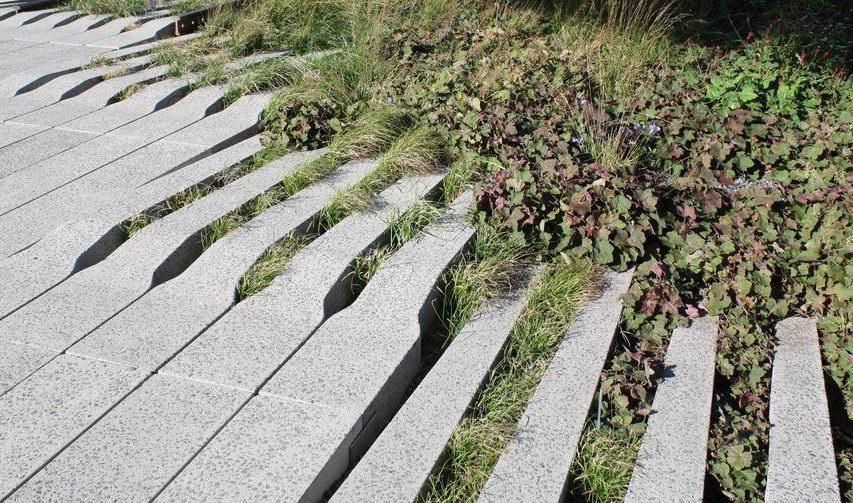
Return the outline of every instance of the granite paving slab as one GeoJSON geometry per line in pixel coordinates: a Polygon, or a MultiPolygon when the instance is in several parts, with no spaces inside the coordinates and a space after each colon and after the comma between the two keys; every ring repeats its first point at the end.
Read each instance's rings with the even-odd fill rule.
{"type": "Polygon", "coordinates": [[[236,305],[168,363],[160,373],[218,384],[254,392],[278,369],[324,320],[347,305],[353,295],[348,280],[355,257],[380,243],[388,231],[390,220],[410,208],[421,198],[433,193],[443,178],[442,174],[406,178],[382,192],[376,199],[376,210],[350,215],[300,251],[266,289],[236,305]]]}
{"type": "Polygon", "coordinates": [[[708,437],[714,384],[716,344],[718,336],[718,319],[713,316],[694,319],[688,328],[674,329],[666,354],[664,375],[655,392],[652,408],[625,499],[626,502],[687,501],[701,501],[704,493],[708,437]]]}
{"type": "Polygon", "coordinates": [[[38,126],[27,125],[6,123],[0,123],[0,148],[6,147],[24,139],[46,130],[46,128],[38,126]]]}
{"type": "Polygon", "coordinates": [[[621,273],[608,272],[603,275],[604,288],[600,295],[580,310],[572,326],[566,334],[517,426],[512,439],[497,463],[478,500],[487,502],[522,501],[557,501],[564,497],[569,470],[599,381],[600,373],[608,354],[622,311],[622,297],[630,286],[633,270],[621,273]]]}
{"type": "Polygon", "coordinates": [[[360,425],[360,416],[351,412],[265,396],[255,396],[213,439],[165,489],[154,501],[166,502],[207,501],[320,501],[325,487],[331,486],[339,473],[346,469],[345,460],[335,459],[328,463],[313,453],[326,452],[342,443],[352,443],[360,425]]]}
{"type": "MultiPolygon", "coordinates": [[[[29,136],[5,147],[0,148],[0,179],[7,177],[24,169],[77,146],[98,136],[90,133],[47,129],[37,134],[29,136]]],[[[8,211],[9,206],[1,207],[8,211]]],[[[9,204],[15,204],[11,200],[9,204]]]]}
{"type": "Polygon", "coordinates": [[[24,379],[47,363],[57,354],[53,351],[4,341],[0,341],[0,397],[24,379]]]}
{"type": "Polygon", "coordinates": [[[124,17],[111,20],[97,27],[75,34],[70,34],[56,41],[60,43],[74,45],[84,45],[117,36],[136,22],[136,18],[130,17],[124,17]]]}
{"type": "Polygon", "coordinates": [[[777,344],[773,362],[769,414],[770,438],[765,501],[769,503],[784,502],[841,502],[840,495],[819,340],[816,322],[812,319],[793,317],[779,322],[776,327],[777,344]]]}
{"type": "MultiPolygon", "coordinates": [[[[156,111],[175,104],[185,96],[189,90],[190,81],[183,79],[169,79],[148,85],[128,98],[86,115],[65,123],[56,128],[61,129],[102,134],[109,132],[142,118],[156,111]]],[[[209,105],[214,106],[218,101],[217,95],[217,101],[209,105]]]]}
{"type": "Polygon", "coordinates": [[[10,120],[10,122],[52,127],[58,126],[106,107],[118,97],[121,92],[135,85],[143,85],[165,76],[168,70],[168,66],[162,65],[102,81],[80,94],[10,120]]]}
{"type": "Polygon", "coordinates": [[[74,275],[0,321],[0,339],[63,351],[126,307],[153,287],[179,274],[196,258],[200,251],[199,234],[206,226],[279,182],[283,177],[314,156],[310,153],[298,153],[289,155],[242,178],[143,228],[104,260],[74,275]]]}
{"type": "Polygon", "coordinates": [[[325,322],[234,419],[188,466],[161,496],[167,501],[185,498],[192,490],[198,499],[244,499],[256,497],[289,501],[315,501],[345,472],[351,460],[387,421],[420,364],[420,334],[435,315],[431,302],[436,298],[436,285],[441,275],[459,256],[473,238],[474,229],[463,220],[472,196],[467,192],[454,206],[452,212],[431,225],[417,238],[407,243],[387,261],[354,303],[325,322]]]}
{"type": "Polygon", "coordinates": [[[5,498],[89,427],[141,382],[145,375],[144,371],[71,356],[62,355],[56,358],[0,397],[0,467],[0,498],[5,498]]]}
{"type": "Polygon", "coordinates": [[[133,392],[15,493],[8,501],[132,501],[147,502],[158,493],[196,452],[200,450],[248,399],[249,393],[185,380],[154,375],[133,392]]]}

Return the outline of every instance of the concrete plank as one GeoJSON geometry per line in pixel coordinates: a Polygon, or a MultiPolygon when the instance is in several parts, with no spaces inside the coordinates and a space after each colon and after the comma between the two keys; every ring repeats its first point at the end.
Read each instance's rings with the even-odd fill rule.
{"type": "Polygon", "coordinates": [[[0,467],[0,497],[5,497],[88,428],[143,380],[145,372],[110,364],[63,355],[56,358],[0,398],[0,467]]]}
{"type": "Polygon", "coordinates": [[[817,327],[813,319],[793,317],[779,322],[776,327],[777,344],[773,362],[769,416],[770,426],[770,441],[765,501],[769,503],[784,502],[841,502],[840,495],[817,327]]]}
{"type": "Polygon", "coordinates": [[[255,396],[164,490],[155,501],[304,501],[319,501],[325,487],[333,484],[336,474],[346,469],[345,465],[328,465],[313,453],[328,451],[352,442],[360,424],[360,418],[353,413],[264,396],[255,396]],[[301,470],[292,470],[297,465],[301,470]]]}
{"type": "Polygon", "coordinates": [[[377,245],[387,231],[390,220],[396,215],[407,210],[418,200],[434,190],[441,183],[442,175],[405,178],[381,193],[376,200],[377,210],[349,216],[301,250],[281,273],[265,290],[239,303],[172,359],[160,372],[254,392],[282,365],[324,320],[344,307],[353,295],[347,280],[355,256],[377,245]]]}
{"type": "Polygon", "coordinates": [[[241,227],[230,232],[211,246],[178,277],[155,288],[119,314],[102,325],[68,350],[69,353],[156,371],[196,336],[228,310],[234,304],[234,295],[240,279],[268,248],[291,233],[299,234],[305,232],[312,221],[336,194],[352,186],[376,168],[376,162],[353,162],[343,166],[327,178],[304,189],[293,196],[265,211],[241,227]]]}
{"type": "Polygon", "coordinates": [[[466,413],[499,357],[526,302],[528,289],[521,285],[515,289],[489,301],[475,313],[449,345],[440,358],[335,493],[332,502],[370,501],[416,501],[433,470],[440,461],[453,432],[466,413]]]}
{"type": "MultiPolygon", "coordinates": [[[[34,135],[27,137],[8,146],[0,148],[0,179],[7,177],[24,169],[77,146],[96,137],[96,135],[89,133],[48,129],[34,135]]],[[[4,207],[8,210],[8,206],[4,207]]]]}
{"type": "Polygon", "coordinates": [[[0,123],[0,148],[2,148],[13,144],[21,140],[44,131],[45,127],[6,123],[0,123]]]}
{"type": "MultiPolygon", "coordinates": [[[[436,287],[442,273],[453,264],[474,236],[474,229],[464,221],[472,197],[469,191],[456,203],[450,213],[427,227],[419,237],[407,243],[387,261],[354,303],[325,322],[260,391],[261,395],[317,406],[317,410],[347,411],[349,416],[361,418],[349,429],[320,430],[309,434],[323,438],[324,444],[306,454],[297,463],[294,458],[282,470],[299,484],[275,491],[287,491],[292,500],[299,499],[298,494],[309,500],[326,491],[385,425],[401,400],[420,364],[421,333],[434,320],[435,312],[432,303],[437,294],[436,287]]],[[[276,446],[288,451],[294,439],[276,446]]]]}
{"type": "Polygon", "coordinates": [[[127,99],[58,126],[58,129],[70,130],[104,134],[131,123],[166,106],[172,105],[184,96],[189,87],[189,81],[182,79],[168,79],[147,86],[127,99]]]}
{"type": "Polygon", "coordinates": [[[169,68],[164,65],[105,80],[93,86],[79,95],[58,102],[35,111],[17,117],[10,122],[52,127],[60,125],[108,106],[121,92],[133,85],[142,85],[164,76],[169,68]]]}
{"type": "Polygon", "coordinates": [[[194,382],[154,375],[133,392],[15,493],[8,501],[132,501],[147,502],[199,451],[250,397],[248,393],[194,382]]]}
{"type": "Polygon", "coordinates": [[[194,259],[199,250],[198,235],[206,226],[279,182],[283,176],[311,157],[310,152],[290,155],[242,178],[145,227],[103,261],[76,274],[0,321],[0,339],[60,350],[66,349],[137,299],[154,286],[180,272],[194,259]]]}
{"type": "Polygon", "coordinates": [[[684,501],[702,501],[704,491],[709,425],[713,396],[716,344],[718,336],[718,320],[714,316],[694,319],[689,328],[678,328],[673,332],[666,355],[664,375],[655,392],[653,407],[637,458],[625,501],[631,502],[684,501]]]}
{"type": "Polygon", "coordinates": [[[188,166],[181,170],[153,181],[133,191],[124,193],[112,203],[106,204],[102,201],[93,205],[79,217],[64,224],[23,251],[0,261],[0,277],[8,279],[0,285],[0,318],[54,286],[72,274],[99,261],[117,248],[121,243],[119,225],[138,213],[153,206],[173,194],[210,179],[226,168],[246,159],[262,148],[258,137],[254,137],[188,166]]]}
{"type": "Polygon", "coordinates": [[[23,345],[0,341],[0,395],[4,394],[10,389],[47,363],[56,355],[54,351],[23,345]]]}

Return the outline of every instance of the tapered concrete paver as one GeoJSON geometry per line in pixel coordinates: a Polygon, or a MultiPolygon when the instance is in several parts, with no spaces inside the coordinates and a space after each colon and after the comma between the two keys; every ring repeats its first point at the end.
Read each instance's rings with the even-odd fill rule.
{"type": "Polygon", "coordinates": [[[256,498],[289,501],[316,501],[348,469],[351,459],[384,424],[416,372],[420,362],[420,334],[436,315],[431,302],[436,296],[436,285],[443,271],[455,261],[473,237],[475,230],[461,219],[471,199],[469,193],[457,202],[452,213],[429,226],[419,237],[405,245],[386,262],[353,305],[331,317],[273,377],[261,391],[187,467],[161,495],[162,500],[202,499],[227,500],[256,498]]]}
{"type": "Polygon", "coordinates": [[[76,34],[69,35],[57,41],[64,44],[77,45],[82,45],[94,43],[100,40],[104,40],[119,35],[124,30],[132,25],[136,20],[136,18],[125,17],[112,20],[98,27],[76,34]]]}
{"type": "Polygon", "coordinates": [[[106,75],[117,70],[115,66],[94,68],[71,73],[56,78],[35,90],[5,100],[0,103],[0,120],[6,121],[50,105],[62,100],[76,95],[103,80],[106,75]]]}
{"type": "Polygon", "coordinates": [[[181,379],[153,376],[125,399],[42,470],[11,497],[9,501],[32,501],[53,500],[86,502],[93,501],[149,501],[206,443],[250,397],[248,393],[181,379]]]}
{"type": "MultiPolygon", "coordinates": [[[[113,162],[122,157],[145,146],[149,142],[145,139],[133,137],[102,137],[93,138],[83,144],[67,150],[17,172],[8,175],[0,180],[0,193],[4,193],[4,197],[0,202],[0,214],[6,213],[113,162]]],[[[4,245],[17,246],[8,240],[4,245]]],[[[9,250],[4,246],[4,251],[9,250]]]]}
{"type": "Polygon", "coordinates": [[[168,197],[189,187],[209,180],[225,169],[248,158],[262,148],[258,137],[254,137],[190,165],[183,169],[158,179],[123,195],[111,203],[97,202],[79,218],[60,226],[54,231],[19,253],[0,261],[0,277],[7,278],[6,282],[0,284],[0,318],[54,286],[72,274],[101,260],[121,244],[120,225],[141,211],[150,208],[168,197]]]}
{"type": "MultiPolygon", "coordinates": [[[[90,186],[100,177],[112,175],[123,162],[122,158],[135,151],[186,126],[204,118],[210,108],[218,104],[219,89],[200,89],[176,105],[157,112],[117,130],[113,133],[95,138],[83,145],[73,148],[15,174],[0,179],[0,191],[6,191],[8,195],[0,204],[0,213],[7,212],[69,183],[85,176],[90,186]]],[[[186,158],[176,162],[167,164],[164,170],[153,174],[149,179],[154,178],[188,160],[186,158]]],[[[206,152],[206,147],[193,152],[193,156],[206,152]]],[[[52,194],[51,199],[59,199],[63,194],[52,194]]],[[[17,246],[16,242],[8,241],[7,246],[17,246]]],[[[248,136],[241,132],[239,139],[248,136]]],[[[137,183],[144,183],[148,179],[141,179],[137,183]]],[[[151,171],[155,171],[156,165],[151,167],[151,171]]],[[[222,135],[223,130],[216,130],[222,135]]]]}
{"type": "Polygon", "coordinates": [[[175,104],[152,113],[111,131],[106,135],[120,137],[131,137],[142,138],[152,141],[165,137],[221,109],[221,101],[224,90],[218,87],[206,87],[194,91],[175,104]]]}
{"type": "Polygon", "coordinates": [[[157,19],[149,21],[137,27],[130,30],[124,31],[116,35],[85,43],[89,47],[102,47],[112,49],[120,49],[127,48],[141,44],[170,37],[174,35],[175,24],[178,19],[177,17],[168,17],[170,18],[157,19]]]}
{"type": "MultiPolygon", "coordinates": [[[[126,99],[97,111],[63,124],[58,129],[88,132],[102,134],[112,131],[161,109],[174,104],[184,97],[189,88],[190,82],[184,79],[169,79],[146,86],[145,88],[126,99]]],[[[214,106],[218,100],[209,104],[208,108],[214,106]]]]}
{"type": "Polygon", "coordinates": [[[47,31],[42,31],[37,33],[25,34],[16,37],[17,40],[28,40],[40,42],[61,42],[67,38],[87,31],[102,25],[107,21],[107,17],[100,15],[85,15],[71,22],[47,31]]]}
{"type": "Polygon", "coordinates": [[[76,274],[20,309],[0,321],[0,339],[43,347],[60,351],[64,350],[109,319],[155,285],[181,272],[196,255],[199,248],[198,235],[207,225],[279,182],[282,177],[313,156],[309,152],[290,155],[240,179],[145,227],[103,261],[76,274]]]}
{"type": "Polygon", "coordinates": [[[454,339],[366,454],[358,463],[335,493],[332,502],[375,501],[416,501],[433,470],[441,460],[448,441],[488,377],[490,371],[498,359],[525,304],[528,290],[520,284],[516,289],[489,301],[484,307],[477,311],[454,339]]]}
{"type": "Polygon", "coordinates": [[[16,52],[16,51],[30,47],[42,44],[42,42],[29,41],[17,40],[5,40],[0,42],[0,56],[16,52]]]}
{"type": "Polygon", "coordinates": [[[819,341],[816,323],[813,319],[793,317],[779,322],[776,327],[777,346],[773,361],[769,414],[770,428],[770,441],[765,501],[769,503],[817,502],[841,502],[840,496],[819,341]]]}
{"type": "Polygon", "coordinates": [[[208,249],[177,278],[157,287],[69,349],[70,353],[155,371],[233,305],[235,293],[240,279],[268,248],[291,233],[299,234],[305,231],[315,216],[330,202],[334,195],[352,186],[376,168],[373,161],[348,163],[335,173],[260,214],[245,225],[227,234],[208,249]],[[151,313],[159,314],[151,318],[151,313]]]}
{"type": "Polygon", "coordinates": [[[47,43],[37,45],[6,54],[0,62],[0,79],[4,79],[19,72],[25,72],[29,70],[36,70],[33,63],[45,62],[46,67],[60,66],[64,68],[79,68],[89,62],[97,56],[106,53],[110,49],[99,47],[92,47],[47,43]]]}
{"type": "Polygon", "coordinates": [[[60,356],[43,367],[0,398],[0,467],[0,498],[5,497],[83,432],[145,378],[144,372],[115,365],[69,356],[60,356]]]}
{"type": "Polygon", "coordinates": [[[633,271],[621,273],[607,272],[604,276],[604,289],[600,296],[581,309],[557,351],[525,411],[508,446],[496,465],[478,500],[487,502],[522,501],[559,501],[564,494],[569,471],[598,383],[600,373],[608,354],[622,311],[622,296],[628,291],[633,271]]]}
{"type": "Polygon", "coordinates": [[[718,320],[714,316],[694,319],[689,328],[679,328],[674,331],[666,354],[663,380],[657,387],[652,410],[642,442],[625,500],[630,502],[685,501],[701,501],[704,493],[708,435],[713,395],[716,345],[718,334],[718,320]]]}
{"type": "Polygon", "coordinates": [[[383,192],[377,199],[377,210],[349,216],[300,251],[265,290],[239,303],[178,354],[159,372],[255,392],[309,336],[324,320],[347,305],[352,293],[347,281],[356,257],[376,245],[388,230],[389,221],[432,191],[441,183],[442,174],[404,179],[383,192]]]}
{"type": "Polygon", "coordinates": [[[0,395],[4,394],[10,389],[51,360],[56,354],[52,351],[24,345],[0,341],[0,395]]]}
{"type": "Polygon", "coordinates": [[[0,120],[9,120],[48,106],[62,100],[74,97],[107,78],[116,71],[125,70],[134,70],[149,63],[150,56],[141,56],[122,63],[122,65],[98,67],[77,71],[60,76],[34,90],[13,97],[1,102],[0,120]]]}
{"type": "Polygon", "coordinates": [[[135,85],[142,85],[164,76],[168,70],[168,66],[159,66],[117,77],[108,79],[96,85],[77,96],[61,101],[32,112],[16,117],[11,122],[53,127],[60,125],[82,116],[99,110],[107,106],[123,91],[135,85]]]}

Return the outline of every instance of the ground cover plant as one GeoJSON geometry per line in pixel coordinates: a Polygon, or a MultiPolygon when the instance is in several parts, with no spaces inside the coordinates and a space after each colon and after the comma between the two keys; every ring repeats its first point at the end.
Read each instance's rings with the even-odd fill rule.
{"type": "MultiPolygon", "coordinates": [[[[768,409],[775,323],[797,313],[818,319],[826,379],[834,407],[832,414],[839,473],[847,500],[853,499],[853,236],[853,82],[850,78],[850,18],[834,2],[818,0],[677,2],[604,0],[560,3],[361,0],[260,0],[214,14],[200,39],[163,57],[180,69],[197,68],[214,83],[224,62],[259,52],[285,49],[297,54],[323,54],[299,67],[270,64],[247,90],[283,87],[263,114],[264,142],[275,152],[326,147],[376,111],[396,110],[407,117],[406,132],[420,126],[447,139],[450,158],[476,181],[478,219],[503,239],[523,243],[546,261],[579,260],[619,270],[637,267],[616,346],[602,376],[601,425],[588,427],[572,477],[573,498],[592,501],[621,500],[644,428],[671,329],[703,314],[719,315],[722,323],[708,464],[710,495],[736,501],[763,500],[769,430],[768,409]]],[[[504,440],[479,441],[477,426],[483,417],[498,418],[484,430],[512,431],[525,394],[511,407],[478,406],[449,447],[450,463],[434,476],[433,500],[474,499],[496,449],[504,440]]],[[[275,201],[346,160],[323,158],[317,166],[290,179],[275,201]]],[[[507,373],[506,387],[536,386],[536,372],[507,373]]],[[[257,213],[249,206],[224,220],[213,238],[257,213]]],[[[367,278],[383,257],[365,257],[360,269],[367,278]]],[[[488,386],[504,386],[498,374],[488,386]]]]}

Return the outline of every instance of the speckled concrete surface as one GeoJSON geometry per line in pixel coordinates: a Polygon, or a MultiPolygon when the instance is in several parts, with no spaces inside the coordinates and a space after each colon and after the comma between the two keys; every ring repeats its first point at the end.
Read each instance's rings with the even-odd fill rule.
{"type": "Polygon", "coordinates": [[[714,316],[694,319],[689,327],[674,330],[665,357],[665,373],[656,390],[649,419],[625,500],[632,503],[661,501],[701,501],[703,497],[706,468],[706,454],[713,393],[716,346],[718,335],[718,320],[714,316]]]}
{"type": "Polygon", "coordinates": [[[835,503],[841,501],[839,489],[817,328],[815,320],[795,317],[786,319],[778,323],[776,328],[777,344],[773,362],[769,417],[771,428],[765,501],[769,503],[785,503],[801,501],[835,503]]]}

